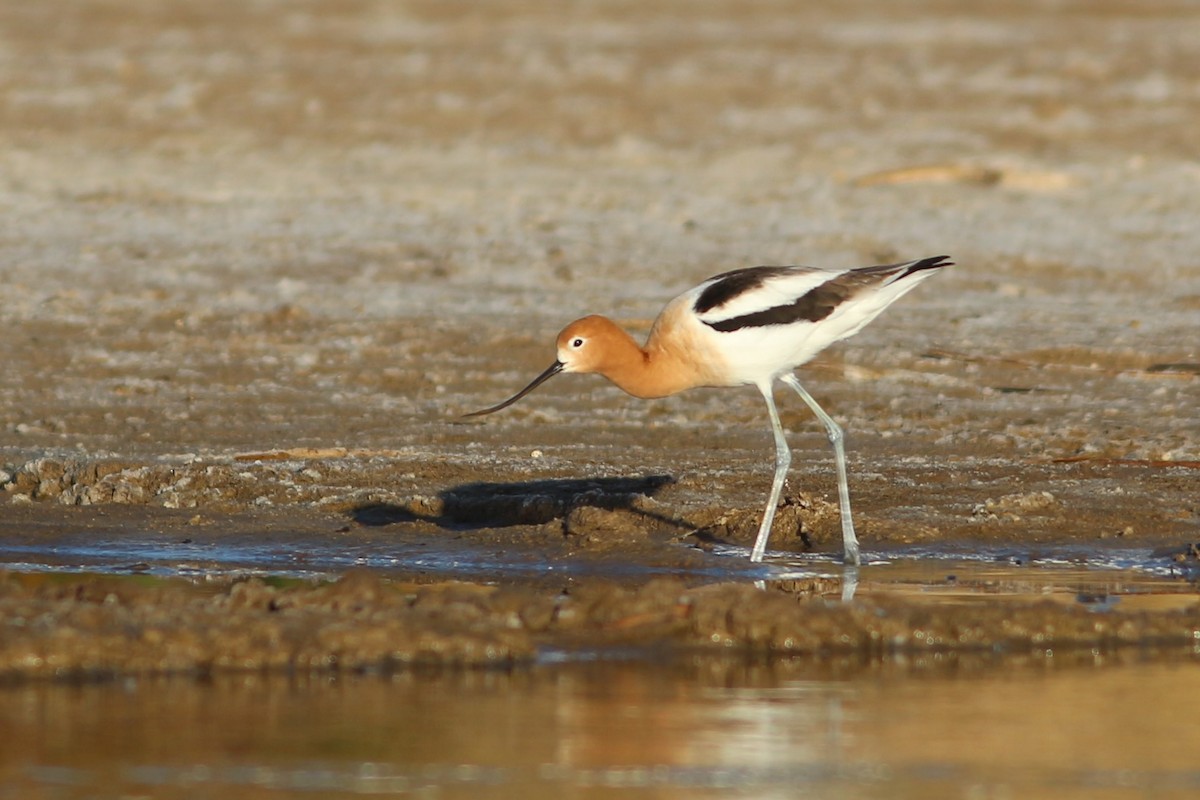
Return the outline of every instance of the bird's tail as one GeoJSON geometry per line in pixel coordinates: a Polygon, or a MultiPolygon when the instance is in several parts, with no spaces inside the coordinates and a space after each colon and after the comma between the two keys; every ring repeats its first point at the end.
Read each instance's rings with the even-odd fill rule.
{"type": "Polygon", "coordinates": [[[889,284],[897,282],[919,272],[950,266],[954,263],[947,254],[889,266],[877,268],[881,271],[888,270],[895,270],[894,274],[885,282],[889,284]]]}

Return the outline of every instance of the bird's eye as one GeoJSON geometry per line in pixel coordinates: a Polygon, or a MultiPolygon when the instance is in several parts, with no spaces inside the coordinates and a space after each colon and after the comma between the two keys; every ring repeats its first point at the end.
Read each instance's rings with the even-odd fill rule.
{"type": "Polygon", "coordinates": [[[584,339],[580,338],[575,338],[571,343],[572,348],[578,348],[582,347],[584,343],[584,339]]]}

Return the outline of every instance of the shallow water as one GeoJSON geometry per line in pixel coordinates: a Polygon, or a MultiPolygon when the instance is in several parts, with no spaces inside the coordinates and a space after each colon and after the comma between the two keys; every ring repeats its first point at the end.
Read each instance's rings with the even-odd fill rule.
{"type": "MultiPolygon", "coordinates": [[[[518,578],[556,569],[568,573],[598,572],[647,576],[657,569],[628,558],[603,562],[586,551],[550,564],[536,547],[499,548],[489,540],[460,537],[404,537],[389,529],[377,534],[361,526],[336,536],[291,529],[285,537],[267,536],[243,521],[223,523],[212,529],[177,535],[152,516],[132,523],[118,520],[101,529],[90,528],[69,517],[59,524],[24,531],[16,524],[0,543],[0,565],[21,572],[139,573],[168,577],[210,577],[234,575],[267,575],[297,578],[333,578],[348,569],[422,571],[470,576],[493,575],[503,578],[518,578]]],[[[1054,571],[1063,568],[1133,572],[1143,576],[1196,577],[1190,561],[1173,561],[1166,552],[1184,548],[1068,542],[999,543],[968,540],[931,545],[899,546],[863,550],[863,576],[912,568],[929,570],[923,577],[938,580],[959,570],[985,568],[996,570],[1030,568],[1054,571]]],[[[800,554],[768,550],[762,565],[748,562],[749,547],[719,543],[706,546],[716,557],[688,564],[674,563],[666,570],[716,578],[772,580],[844,574],[838,555],[829,553],[800,554]]]]}
{"type": "Polygon", "coordinates": [[[920,662],[871,663],[788,661],[756,665],[706,656],[669,662],[615,660],[548,662],[519,672],[418,672],[385,677],[297,677],[225,676],[209,682],[133,679],[97,685],[32,684],[0,691],[0,726],[6,743],[0,758],[0,798],[111,796],[224,797],[411,795],[438,797],[604,797],[620,793],[640,796],[787,797],[803,794],[844,797],[1086,797],[1193,796],[1200,788],[1198,654],[1177,653],[1147,665],[1135,654],[1120,659],[1039,657],[1018,663],[952,656],[920,662]]]}

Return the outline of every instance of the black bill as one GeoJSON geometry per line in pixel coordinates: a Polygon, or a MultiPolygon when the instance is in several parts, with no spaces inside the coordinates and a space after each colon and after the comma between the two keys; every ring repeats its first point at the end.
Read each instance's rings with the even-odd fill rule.
{"type": "Polygon", "coordinates": [[[563,370],[564,364],[560,361],[555,361],[552,365],[525,387],[512,397],[494,406],[481,410],[463,415],[464,418],[480,416],[499,411],[513,404],[549,379],[563,370]]]}

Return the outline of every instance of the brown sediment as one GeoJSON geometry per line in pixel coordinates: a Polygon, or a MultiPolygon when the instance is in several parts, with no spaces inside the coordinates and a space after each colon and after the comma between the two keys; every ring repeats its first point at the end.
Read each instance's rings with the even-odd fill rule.
{"type": "Polygon", "coordinates": [[[547,649],[565,650],[643,647],[657,653],[708,652],[761,658],[772,655],[855,657],[866,661],[939,652],[975,652],[1019,656],[1041,651],[1110,653],[1122,648],[1169,648],[1189,645],[1200,632],[1200,604],[1164,613],[1096,612],[1044,602],[927,605],[892,597],[833,604],[820,594],[830,588],[828,581],[796,581],[760,588],[744,583],[691,584],[667,577],[627,587],[599,579],[558,586],[386,580],[372,574],[352,573],[331,584],[276,586],[255,578],[218,586],[116,578],[8,575],[0,578],[0,678],[93,678],[129,674],[206,674],[215,671],[387,671],[419,665],[499,666],[529,663],[547,649]]]}

